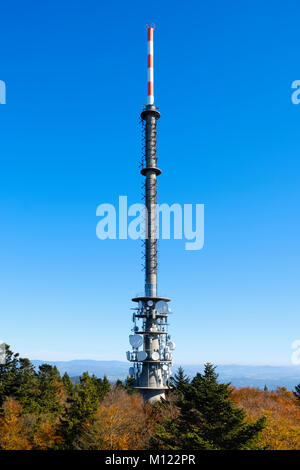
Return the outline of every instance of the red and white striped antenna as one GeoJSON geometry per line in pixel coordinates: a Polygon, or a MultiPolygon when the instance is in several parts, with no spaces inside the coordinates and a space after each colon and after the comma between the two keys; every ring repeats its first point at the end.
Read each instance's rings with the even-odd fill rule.
{"type": "Polygon", "coordinates": [[[153,50],[153,34],[155,26],[156,25],[149,25],[151,26],[146,25],[147,31],[147,50],[148,54],[147,71],[147,105],[154,106],[154,73],[153,50]]]}

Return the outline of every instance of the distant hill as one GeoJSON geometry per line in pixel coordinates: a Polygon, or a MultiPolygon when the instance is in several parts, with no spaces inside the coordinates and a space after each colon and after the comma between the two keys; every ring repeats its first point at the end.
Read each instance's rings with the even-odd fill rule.
{"type": "Polygon", "coordinates": [[[83,372],[87,372],[91,375],[92,373],[98,377],[103,377],[105,374],[110,381],[115,381],[119,378],[123,380],[127,377],[128,373],[129,365],[128,363],[120,361],[107,361],[85,360],[57,361],[53,361],[31,360],[32,364],[37,367],[45,362],[52,365],[56,365],[61,374],[67,372],[69,376],[80,376],[83,372]]]}
{"type": "MultiPolygon", "coordinates": [[[[239,365],[219,365],[216,370],[222,382],[230,382],[237,387],[254,387],[263,389],[265,385],[271,390],[275,390],[278,386],[285,387],[289,390],[293,390],[300,382],[300,366],[261,366],[239,365]]],[[[183,367],[188,375],[193,376],[199,371],[199,367],[202,371],[203,366],[188,366],[189,365],[183,367]]]]}
{"type": "MultiPolygon", "coordinates": [[[[271,366],[227,365],[221,365],[216,367],[219,374],[219,379],[223,382],[231,382],[233,386],[240,387],[248,386],[251,387],[262,388],[266,385],[270,390],[275,389],[279,386],[283,386],[290,390],[300,383],[300,366],[271,366]]],[[[46,362],[52,365],[56,365],[61,374],[66,372],[72,377],[77,380],[80,375],[86,371],[99,377],[106,375],[111,382],[115,382],[118,379],[124,380],[128,376],[129,363],[121,361],[71,360],[73,361],[52,361],[32,360],[31,362],[37,367],[46,362]]],[[[203,371],[203,365],[182,365],[187,375],[193,377],[198,372],[203,371]]],[[[175,364],[171,370],[175,373],[180,364],[175,364]]]]}

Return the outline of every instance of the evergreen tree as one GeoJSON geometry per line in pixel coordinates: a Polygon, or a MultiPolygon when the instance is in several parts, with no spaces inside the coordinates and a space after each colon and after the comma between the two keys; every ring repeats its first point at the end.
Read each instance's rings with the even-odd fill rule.
{"type": "Polygon", "coordinates": [[[67,372],[66,371],[62,377],[62,382],[64,386],[67,396],[68,397],[72,397],[74,393],[74,385],[71,380],[67,372]]]}
{"type": "Polygon", "coordinates": [[[175,373],[174,377],[171,377],[170,382],[170,388],[180,393],[184,394],[186,387],[189,383],[190,382],[189,378],[185,374],[183,368],[180,366],[178,369],[177,373],[175,373]]]}
{"type": "Polygon", "coordinates": [[[125,389],[130,395],[136,393],[138,393],[138,390],[133,387],[136,385],[136,381],[134,377],[132,376],[128,376],[125,381],[125,389]]]}
{"type": "Polygon", "coordinates": [[[115,384],[115,386],[116,388],[125,389],[125,387],[123,383],[120,379],[118,379],[115,384]]]}
{"type": "Polygon", "coordinates": [[[182,390],[182,395],[177,403],[180,413],[178,418],[166,420],[165,424],[159,426],[158,431],[152,443],[152,447],[179,450],[213,449],[217,450],[221,449],[226,450],[251,449],[259,448],[258,437],[265,425],[265,418],[260,419],[254,423],[245,423],[245,412],[235,407],[230,399],[231,391],[228,384],[219,384],[217,380],[218,376],[215,372],[215,368],[210,364],[206,364],[203,376],[199,372],[189,384],[185,384],[182,390]]]}
{"type": "Polygon", "coordinates": [[[16,376],[15,389],[13,395],[16,400],[21,404],[24,412],[34,413],[38,413],[42,411],[40,406],[38,402],[39,391],[38,384],[38,377],[34,367],[28,358],[21,358],[20,357],[16,376]]]}
{"type": "Polygon", "coordinates": [[[127,391],[127,393],[131,395],[138,392],[134,387],[136,383],[136,382],[134,378],[135,377],[129,376],[125,379],[124,383],[119,379],[116,381],[115,386],[117,388],[123,389],[123,390],[127,391]]]}
{"type": "Polygon", "coordinates": [[[72,448],[75,440],[79,436],[83,426],[87,421],[92,419],[95,414],[100,401],[99,385],[98,380],[95,376],[91,377],[86,371],[80,378],[80,384],[75,385],[74,395],[72,397],[68,398],[66,406],[61,418],[60,428],[59,432],[63,439],[63,448],[68,449],[72,448]]]}
{"type": "Polygon", "coordinates": [[[29,359],[25,358],[20,358],[18,354],[11,351],[9,346],[5,344],[5,363],[0,365],[0,404],[1,406],[7,397],[12,397],[21,404],[24,413],[28,412],[35,413],[39,413],[39,406],[37,402],[38,390],[37,379],[37,375],[34,368],[29,359]]]}
{"type": "Polygon", "coordinates": [[[95,381],[97,387],[98,393],[98,398],[100,402],[104,397],[110,390],[110,384],[108,379],[106,375],[104,375],[103,379],[101,378],[96,378],[94,375],[93,378],[95,381]]]}
{"type": "Polygon", "coordinates": [[[5,345],[5,359],[4,364],[0,363],[0,407],[7,397],[14,395],[16,388],[16,384],[18,372],[19,358],[19,354],[13,353],[10,349],[9,345],[5,345]]]}
{"type": "Polygon", "coordinates": [[[39,392],[38,397],[38,402],[41,409],[45,414],[49,414],[54,416],[60,414],[63,408],[63,401],[64,389],[60,374],[56,366],[52,366],[48,364],[42,364],[39,368],[37,379],[39,392]]]}

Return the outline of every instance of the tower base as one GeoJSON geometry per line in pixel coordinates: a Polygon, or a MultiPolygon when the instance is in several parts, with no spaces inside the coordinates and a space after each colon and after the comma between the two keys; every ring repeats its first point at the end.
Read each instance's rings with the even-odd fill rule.
{"type": "Polygon", "coordinates": [[[138,388],[140,393],[144,399],[146,401],[150,404],[155,404],[153,403],[158,402],[165,398],[165,393],[163,389],[157,389],[143,388],[135,387],[138,388]]]}

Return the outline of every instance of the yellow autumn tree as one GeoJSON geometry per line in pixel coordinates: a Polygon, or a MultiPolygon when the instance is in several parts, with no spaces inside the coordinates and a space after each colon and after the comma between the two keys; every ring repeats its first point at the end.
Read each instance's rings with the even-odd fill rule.
{"type": "Polygon", "coordinates": [[[0,418],[0,448],[4,450],[29,450],[33,448],[29,440],[26,432],[24,420],[21,415],[22,411],[22,406],[15,400],[11,398],[7,398],[3,405],[3,412],[0,418]]]}
{"type": "Polygon", "coordinates": [[[248,420],[253,422],[263,415],[267,418],[267,424],[261,435],[261,441],[270,450],[300,450],[300,408],[293,393],[288,391],[283,387],[278,387],[276,391],[260,390],[246,387],[239,389],[234,389],[232,393],[231,398],[237,406],[241,407],[246,411],[248,420]]]}
{"type": "Polygon", "coordinates": [[[53,448],[57,444],[62,443],[62,438],[56,434],[56,430],[54,424],[47,421],[41,423],[36,431],[33,436],[33,441],[34,449],[41,450],[45,450],[53,448]]]}
{"type": "Polygon", "coordinates": [[[139,394],[129,394],[125,391],[115,386],[107,395],[99,406],[95,415],[83,428],[80,439],[76,442],[76,447],[82,449],[103,449],[124,450],[145,449],[154,430],[156,424],[153,419],[153,413],[150,406],[146,404],[139,394]]]}

